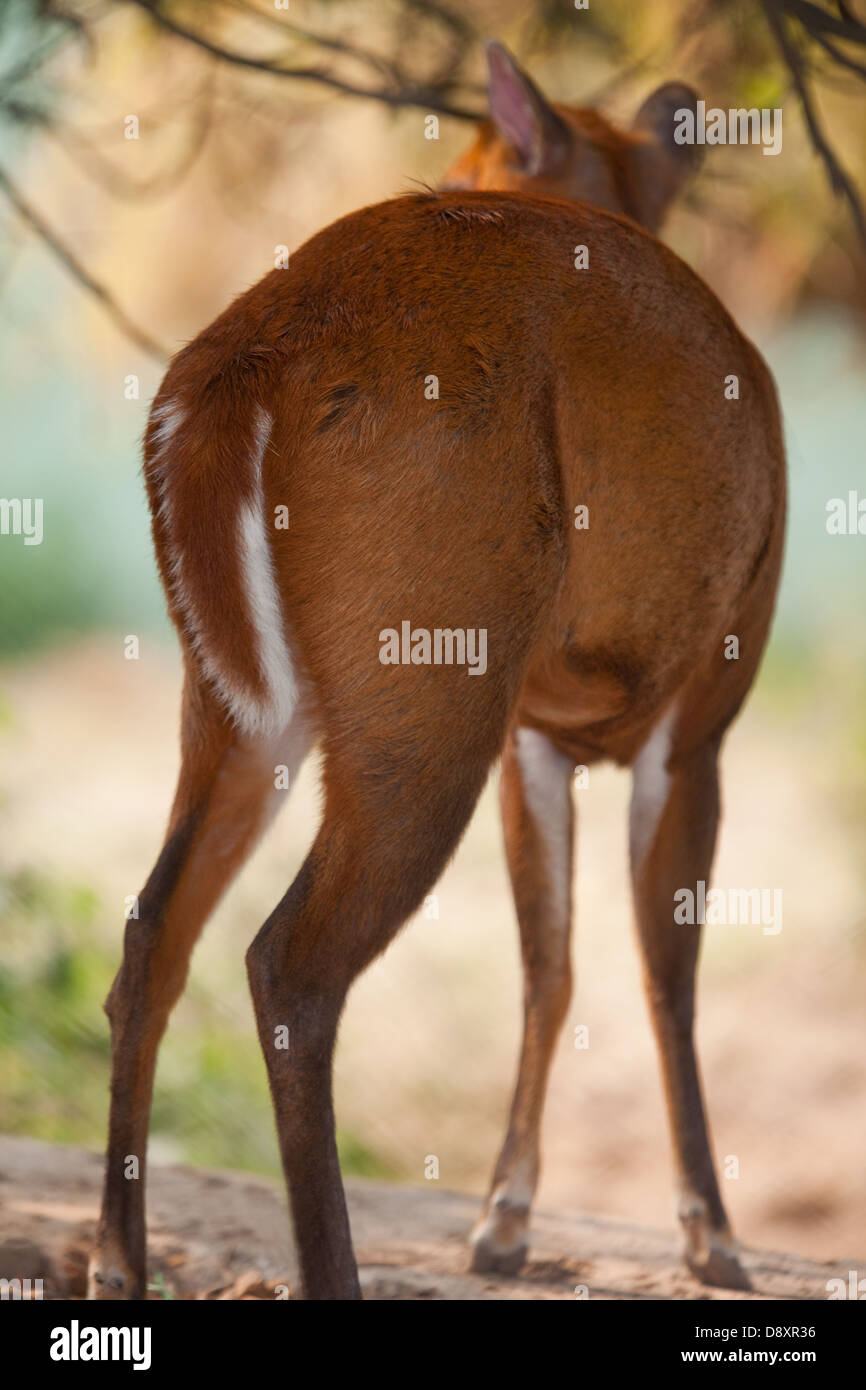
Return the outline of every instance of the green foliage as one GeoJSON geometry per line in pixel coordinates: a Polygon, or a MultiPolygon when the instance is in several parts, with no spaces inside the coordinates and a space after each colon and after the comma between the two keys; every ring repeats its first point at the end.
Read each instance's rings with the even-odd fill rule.
{"type": "Polygon", "coordinates": [[[0,970],[0,1107],[5,1131],[56,1140],[86,1141],[91,1131],[91,1119],[105,1076],[108,1057],[108,1038],[101,1006],[109,977],[108,964],[87,940],[97,907],[95,895],[84,886],[61,884],[27,868],[0,881],[6,948],[0,970]]]}
{"type": "Polygon", "coordinates": [[[169,1301],[174,1300],[175,1295],[170,1288],[166,1285],[164,1277],[159,1271],[154,1277],[153,1282],[147,1285],[148,1291],[155,1292],[164,1300],[169,1301]]]}
{"type": "MultiPolygon", "coordinates": [[[[96,928],[101,912],[97,897],[87,886],[51,879],[30,868],[0,878],[0,909],[5,947],[0,973],[0,1125],[5,1132],[101,1148],[105,1141],[110,1055],[108,1023],[101,1008],[120,958],[120,933],[112,945],[102,944],[96,928]]],[[[213,996],[193,987],[169,1030],[161,1052],[153,1109],[152,1135],[165,1156],[213,1167],[235,1168],[278,1175],[279,1161],[266,1074],[251,1018],[227,1016],[213,996]]],[[[345,1173],[392,1178],[395,1170],[352,1135],[342,1133],[337,1140],[345,1173]]]]}
{"type": "Polygon", "coordinates": [[[344,1173],[349,1173],[360,1177],[390,1180],[400,1176],[395,1168],[355,1137],[345,1132],[338,1132],[337,1143],[341,1167],[344,1173]]]}
{"type": "Polygon", "coordinates": [[[39,547],[25,547],[20,538],[5,538],[0,550],[0,653],[13,653],[51,644],[56,639],[83,632],[106,621],[113,609],[111,590],[104,583],[94,564],[87,562],[85,548],[80,544],[68,517],[54,512],[52,536],[39,547]]]}

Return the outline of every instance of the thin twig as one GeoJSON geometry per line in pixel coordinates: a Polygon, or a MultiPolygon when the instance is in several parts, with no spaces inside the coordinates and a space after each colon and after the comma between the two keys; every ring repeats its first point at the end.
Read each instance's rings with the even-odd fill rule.
{"type": "Polygon", "coordinates": [[[322,68],[285,68],[270,60],[255,58],[223,47],[203,35],[190,30],[160,9],[155,0],[129,0],[167,31],[209,53],[223,62],[279,78],[312,81],[346,94],[376,100],[390,106],[410,106],[468,121],[478,122],[484,118],[483,113],[474,112],[441,100],[434,92],[420,88],[386,89],[365,88],[349,82],[322,68]]]}
{"type": "Polygon", "coordinates": [[[866,65],[862,64],[851,58],[821,32],[815,32],[810,35],[828,55],[832,58],[834,62],[858,75],[862,78],[866,78],[866,65]]]}
{"type": "Polygon", "coordinates": [[[379,73],[395,81],[399,79],[399,74],[387,58],[372,51],[342,40],[316,34],[275,14],[269,14],[241,0],[222,0],[222,2],[234,9],[286,34],[339,54],[365,63],[379,73]]]}
{"type": "Polygon", "coordinates": [[[75,163],[114,195],[131,200],[142,200],[166,194],[179,184],[194,166],[204,149],[210,131],[212,115],[212,83],[210,77],[197,95],[198,110],[193,112],[194,119],[187,148],[182,152],[180,160],[172,167],[146,179],[134,179],[103,155],[97,146],[81,131],[42,109],[15,98],[0,99],[0,110],[22,125],[38,127],[46,136],[55,141],[75,163]]]}
{"type": "Polygon", "coordinates": [[[0,86],[5,89],[30,77],[55,55],[63,44],[67,42],[70,37],[69,33],[65,33],[54,36],[47,41],[43,47],[28,55],[0,76],[0,86]]]}
{"type": "Polygon", "coordinates": [[[845,19],[839,19],[807,0],[780,0],[780,6],[793,18],[799,20],[808,33],[814,35],[818,32],[826,32],[853,43],[866,44],[866,25],[848,13],[845,19]]]}
{"type": "Polygon", "coordinates": [[[165,365],[170,355],[166,349],[132,321],[118,304],[108,289],[91,275],[74,254],[24,198],[6,172],[0,167],[0,187],[20,217],[43,242],[79,284],[101,303],[106,312],[120,330],[151,357],[165,365]]]}
{"type": "MultiPolygon", "coordinates": [[[[813,145],[823,162],[833,190],[848,202],[861,240],[866,246],[866,215],[858,193],[829,144],[821,127],[805,77],[802,57],[798,48],[791,38],[780,15],[777,0],[762,0],[763,7],[800,99],[805,119],[813,145]]],[[[796,2],[798,8],[815,8],[801,5],[799,0],[781,0],[789,12],[796,2]]]]}

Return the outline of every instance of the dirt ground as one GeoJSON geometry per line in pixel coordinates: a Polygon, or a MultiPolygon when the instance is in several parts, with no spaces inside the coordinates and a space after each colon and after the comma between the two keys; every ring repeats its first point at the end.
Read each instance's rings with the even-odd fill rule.
{"type": "MultiPolygon", "coordinates": [[[[474,1200],[452,1192],[353,1180],[346,1185],[364,1298],[372,1300],[561,1300],[823,1299],[829,1278],[848,1278],[849,1262],[823,1264],[786,1254],[750,1251],[744,1257],[755,1291],[747,1294],[704,1288],[681,1269],[672,1235],[596,1216],[539,1212],[533,1222],[534,1241],[530,1262],[518,1277],[479,1276],[468,1273],[466,1237],[477,1211],[474,1200]]],[[[150,1273],[153,1299],[266,1299],[292,1297],[297,1279],[283,1195],[277,1184],[246,1175],[155,1165],[149,1177],[150,1273]]],[[[0,1278],[42,1278],[45,1298],[80,1299],[84,1293],[86,1261],[96,1222],[102,1166],[101,1156],[83,1149],[50,1146],[27,1139],[0,1137],[0,1278]]]]}

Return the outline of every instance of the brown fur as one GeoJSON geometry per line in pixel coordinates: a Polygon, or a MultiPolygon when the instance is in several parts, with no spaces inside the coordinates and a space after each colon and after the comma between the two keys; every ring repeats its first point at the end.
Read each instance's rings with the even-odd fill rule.
{"type": "MultiPolygon", "coordinates": [[[[569,999],[568,922],[552,921],[571,872],[552,853],[557,825],[570,835],[567,784],[572,764],[606,758],[631,765],[656,724],[675,705],[665,802],[655,819],[646,814],[639,761],[632,821],[632,874],[650,1006],[661,1052],[689,1266],[705,1280],[742,1285],[714,1173],[692,1041],[693,986],[699,929],[672,927],[673,890],[709,875],[718,811],[716,756],[722,734],[747,694],[765,642],[780,565],[785,503],[784,458],[774,390],[766,368],[707,287],[627,212],[653,226],[687,170],[651,133],[654,106],[643,128],[620,134],[596,114],[558,107],[548,118],[556,139],[554,170],[529,178],[491,124],[450,176],[451,191],[417,194],[362,210],[329,226],[238,300],[173,361],[156,403],[181,403],[187,418],[165,461],[149,435],[145,467],[155,509],[160,470],[170,468],[174,530],[212,652],[253,691],[262,686],[238,593],[232,540],[257,405],[275,421],[263,468],[267,508],[289,505],[291,530],[273,532],[272,549],[286,624],[322,740],[324,820],[302,871],[249,948],[249,976],[269,1075],[307,1298],[360,1296],[334,1140],[329,1067],[339,1015],[352,980],[385,947],[440,874],[460,839],[492,763],[503,750],[503,818],[527,979],[524,1045],[508,1133],[476,1236],[475,1267],[516,1268],[523,1258],[547,1069],[569,999]],[[377,633],[406,619],[416,626],[488,629],[488,674],[471,679],[463,667],[382,666],[377,633]],[[514,740],[519,727],[543,734],[550,751],[550,819],[529,792],[514,740]],[[740,661],[724,660],[726,634],[740,636],[740,661]],[[289,1025],[291,1049],[274,1050],[274,1027],[289,1025]],[[575,246],[589,247],[590,270],[573,268],[575,246]],[[727,375],[739,376],[740,400],[723,399],[727,375]],[[576,505],[589,506],[589,530],[573,529],[576,505]],[[439,400],[424,398],[428,373],[440,378],[439,400]],[[563,153],[561,120],[575,133],[563,153]]],[[[165,850],[143,896],[143,920],[127,925],[124,964],[109,999],[113,1047],[112,1113],[104,1209],[90,1287],[95,1297],[141,1297],[145,1274],[143,1184],[123,1180],[124,1155],[144,1152],[156,1049],[204,918],[261,828],[270,774],[266,751],[232,730],[174,607],[187,662],[182,774],[165,850]]],[[[165,528],[157,515],[153,531],[164,581],[171,571],[165,528]]]]}

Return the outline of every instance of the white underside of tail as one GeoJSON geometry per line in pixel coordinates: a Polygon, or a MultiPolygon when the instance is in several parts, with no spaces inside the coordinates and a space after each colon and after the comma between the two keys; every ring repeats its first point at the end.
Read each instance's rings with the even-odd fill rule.
{"type": "MultiPolygon", "coordinates": [[[[207,677],[228,708],[239,730],[253,737],[270,737],[288,727],[299,701],[299,685],[285,629],[270,544],[263,485],[263,462],[273,423],[266,411],[257,409],[254,444],[250,462],[251,478],[246,490],[249,500],[241,504],[237,520],[239,595],[250,629],[253,651],[250,658],[257,663],[267,692],[264,698],[222,668],[216,653],[212,650],[185,577],[185,567],[189,562],[174,534],[169,477],[158,467],[170,454],[172,440],[186,417],[179,405],[168,402],[155,409],[157,451],[152,461],[160,492],[159,514],[167,533],[172,594],[184,618],[185,627],[207,677]]],[[[228,608],[232,606],[232,595],[225,595],[228,608]]]]}
{"type": "Polygon", "coordinates": [[[256,732],[264,713],[268,731],[277,731],[287,725],[298,702],[298,683],[286,636],[270,543],[262,477],[264,455],[270,439],[272,420],[264,410],[257,411],[255,450],[253,460],[253,494],[250,502],[242,507],[239,522],[240,548],[240,569],[247,607],[256,635],[259,661],[270,697],[268,711],[246,711],[247,722],[252,718],[251,732],[256,732]]]}

